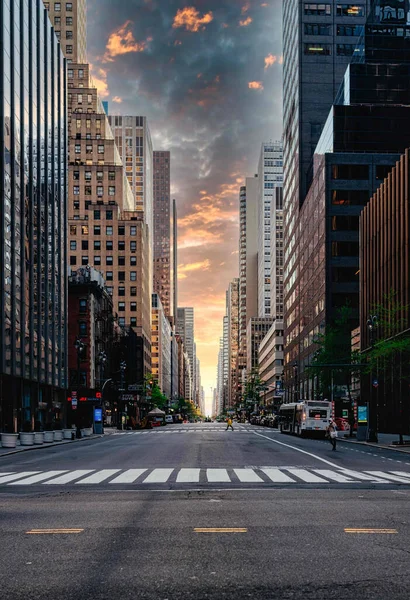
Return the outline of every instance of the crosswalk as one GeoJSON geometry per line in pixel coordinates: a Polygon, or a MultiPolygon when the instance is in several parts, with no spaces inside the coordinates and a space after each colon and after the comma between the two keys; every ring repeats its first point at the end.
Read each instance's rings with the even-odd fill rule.
{"type": "Polygon", "coordinates": [[[134,484],[144,486],[148,485],[171,484],[179,485],[192,484],[210,485],[219,484],[251,484],[255,485],[270,484],[286,485],[291,484],[308,484],[312,485],[335,484],[373,483],[378,484],[404,484],[410,485],[410,472],[400,471],[357,471],[346,469],[326,469],[292,466],[285,467],[269,466],[265,467],[215,468],[153,468],[113,469],[88,469],[8,472],[0,473],[0,487],[28,486],[39,485],[57,486],[70,484],[81,486],[98,485],[102,484],[115,485],[134,484]]]}
{"type": "Polygon", "coordinates": [[[248,434],[256,432],[267,432],[266,428],[264,429],[239,429],[229,430],[227,433],[225,427],[223,428],[219,428],[175,429],[164,429],[160,428],[151,430],[143,431],[120,431],[110,434],[113,436],[127,436],[146,435],[161,434],[163,435],[168,434],[168,435],[196,433],[225,433],[229,434],[236,433],[248,434]]]}

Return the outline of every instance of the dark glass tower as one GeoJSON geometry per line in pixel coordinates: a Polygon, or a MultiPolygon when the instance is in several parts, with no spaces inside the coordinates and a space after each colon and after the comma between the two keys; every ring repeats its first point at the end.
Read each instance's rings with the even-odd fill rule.
{"type": "Polygon", "coordinates": [[[24,421],[45,420],[61,416],[67,380],[66,347],[67,286],[66,269],[66,208],[67,151],[66,138],[66,88],[64,59],[42,0],[2,0],[0,7],[0,270],[3,279],[0,288],[0,427],[16,431],[24,421]]]}

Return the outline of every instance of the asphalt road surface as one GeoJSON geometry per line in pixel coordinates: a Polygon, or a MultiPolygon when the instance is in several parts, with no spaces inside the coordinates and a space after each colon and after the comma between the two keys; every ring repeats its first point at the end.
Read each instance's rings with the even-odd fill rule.
{"type": "Polygon", "coordinates": [[[409,540],[410,526],[410,456],[392,451],[340,443],[335,453],[327,441],[294,438],[269,429],[239,424],[233,433],[220,424],[194,424],[181,426],[173,425],[147,432],[119,432],[95,439],[0,457],[0,532],[1,538],[0,599],[146,599],[152,600],[213,599],[297,600],[346,599],[407,600],[410,596],[409,540]]]}

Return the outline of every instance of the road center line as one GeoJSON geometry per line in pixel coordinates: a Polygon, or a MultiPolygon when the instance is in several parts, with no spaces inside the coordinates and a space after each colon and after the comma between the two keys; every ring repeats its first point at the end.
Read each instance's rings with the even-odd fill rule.
{"type": "Polygon", "coordinates": [[[194,532],[197,533],[247,533],[247,528],[194,528],[194,532]]]}

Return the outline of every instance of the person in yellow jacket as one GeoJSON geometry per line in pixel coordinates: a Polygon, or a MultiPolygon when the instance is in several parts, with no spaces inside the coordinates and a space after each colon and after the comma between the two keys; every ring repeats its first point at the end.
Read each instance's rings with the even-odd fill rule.
{"type": "Polygon", "coordinates": [[[233,428],[232,422],[233,424],[232,418],[230,417],[228,417],[227,422],[227,426],[226,430],[230,429],[229,428],[229,427],[233,430],[231,431],[235,430],[233,428]]]}

